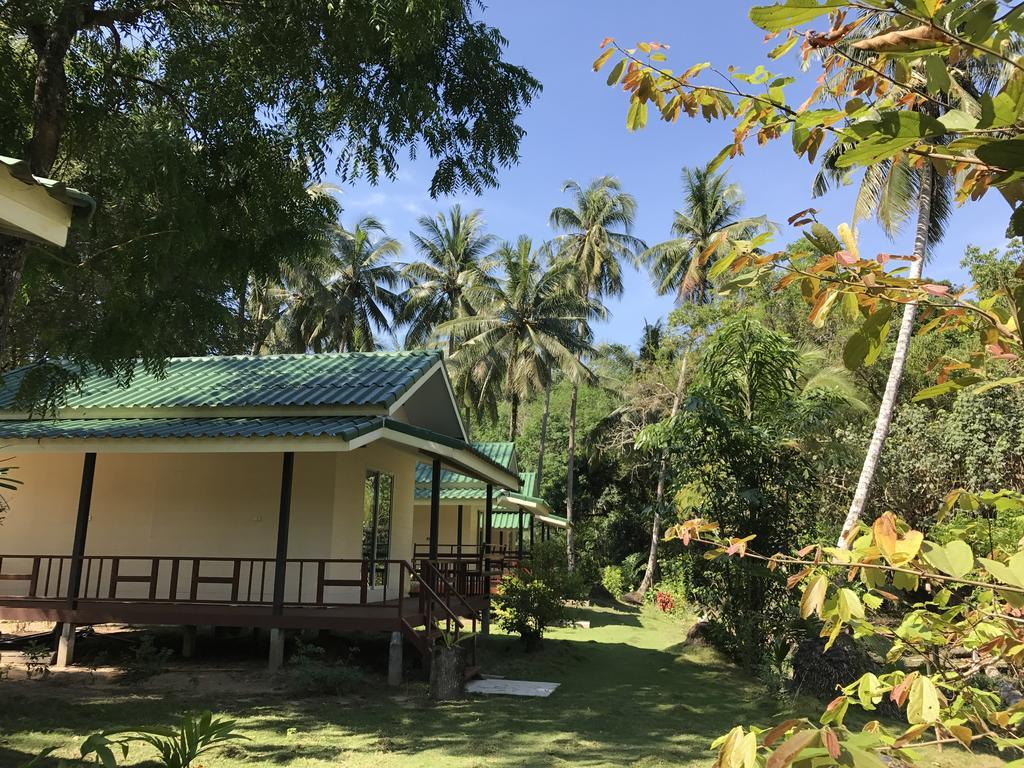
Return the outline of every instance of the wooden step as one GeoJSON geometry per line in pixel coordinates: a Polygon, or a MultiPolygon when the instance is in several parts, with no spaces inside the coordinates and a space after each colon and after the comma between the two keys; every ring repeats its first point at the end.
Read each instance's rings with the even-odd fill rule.
{"type": "Polygon", "coordinates": [[[481,673],[481,668],[478,666],[467,666],[465,670],[465,679],[467,682],[474,679],[480,677],[481,673]]]}

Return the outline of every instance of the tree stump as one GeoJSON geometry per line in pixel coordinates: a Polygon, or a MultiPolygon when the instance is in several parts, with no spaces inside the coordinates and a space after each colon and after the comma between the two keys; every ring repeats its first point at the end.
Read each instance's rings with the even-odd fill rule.
{"type": "Polygon", "coordinates": [[[460,699],[464,696],[465,688],[466,659],[467,655],[466,649],[460,645],[456,645],[449,647],[439,643],[433,650],[430,671],[430,698],[435,701],[444,701],[460,699]]]}

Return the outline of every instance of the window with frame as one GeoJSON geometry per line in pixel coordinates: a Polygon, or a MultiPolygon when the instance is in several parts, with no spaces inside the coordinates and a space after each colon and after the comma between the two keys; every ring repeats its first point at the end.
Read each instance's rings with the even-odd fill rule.
{"type": "Polygon", "coordinates": [[[363,536],[363,549],[362,556],[368,563],[369,587],[386,587],[387,583],[393,501],[394,479],[392,475],[369,469],[366,475],[364,497],[363,536]]]}

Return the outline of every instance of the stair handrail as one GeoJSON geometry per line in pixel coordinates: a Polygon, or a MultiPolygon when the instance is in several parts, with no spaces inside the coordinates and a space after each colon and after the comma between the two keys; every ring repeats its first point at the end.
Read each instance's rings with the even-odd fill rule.
{"type": "Polygon", "coordinates": [[[448,595],[454,595],[462,604],[470,614],[474,622],[474,628],[477,619],[478,611],[472,607],[463,595],[457,591],[451,583],[446,579],[441,571],[436,566],[432,561],[425,561],[430,565],[439,580],[444,586],[448,595]]]}
{"type": "Polygon", "coordinates": [[[407,561],[403,560],[401,565],[409,570],[413,578],[428,595],[433,600],[428,600],[426,620],[428,624],[433,623],[433,616],[432,603],[436,603],[442,607],[447,615],[445,618],[447,622],[454,622],[456,639],[458,638],[461,628],[461,623],[458,616],[425,579],[417,573],[411,564],[407,561]]]}

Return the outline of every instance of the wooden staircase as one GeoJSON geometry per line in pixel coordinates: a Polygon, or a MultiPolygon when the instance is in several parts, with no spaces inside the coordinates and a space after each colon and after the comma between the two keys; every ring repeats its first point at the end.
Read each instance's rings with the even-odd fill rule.
{"type": "MultiPolygon", "coordinates": [[[[419,563],[419,571],[406,564],[412,575],[412,583],[416,588],[419,604],[419,612],[401,618],[402,633],[418,651],[428,668],[437,641],[457,643],[465,639],[467,630],[464,621],[469,620],[471,636],[476,635],[481,619],[479,611],[472,606],[465,596],[459,593],[432,562],[424,560],[419,563]]],[[[467,667],[467,680],[479,675],[481,669],[477,666],[476,641],[474,636],[470,643],[470,661],[467,667]]]]}

